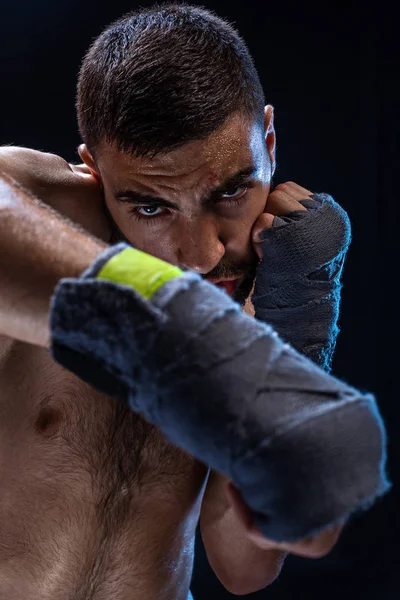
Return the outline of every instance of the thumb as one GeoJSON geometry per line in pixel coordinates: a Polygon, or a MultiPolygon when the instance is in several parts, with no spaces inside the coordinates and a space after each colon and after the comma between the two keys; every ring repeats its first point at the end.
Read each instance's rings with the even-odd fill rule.
{"type": "Polygon", "coordinates": [[[260,259],[264,258],[263,257],[261,246],[262,241],[260,234],[266,229],[271,228],[275,217],[274,215],[266,212],[263,212],[259,217],[253,226],[252,233],[251,235],[254,249],[260,259]]]}

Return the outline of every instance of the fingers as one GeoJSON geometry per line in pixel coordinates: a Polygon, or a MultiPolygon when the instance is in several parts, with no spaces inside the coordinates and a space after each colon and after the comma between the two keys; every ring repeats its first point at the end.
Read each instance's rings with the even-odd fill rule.
{"type": "Polygon", "coordinates": [[[327,555],[333,548],[337,542],[344,525],[340,524],[326,529],[314,537],[305,539],[295,543],[290,543],[282,544],[281,547],[292,554],[308,558],[321,558],[327,555]]]}
{"type": "Polygon", "coordinates": [[[253,247],[259,258],[263,259],[262,251],[260,245],[262,241],[259,234],[266,229],[272,227],[275,216],[284,216],[292,212],[307,209],[298,202],[304,200],[311,196],[312,192],[300,186],[293,182],[287,182],[278,185],[268,197],[265,210],[253,225],[252,234],[253,247]]]}
{"type": "Polygon", "coordinates": [[[307,538],[296,542],[285,542],[279,543],[269,540],[262,535],[260,531],[253,526],[248,533],[248,537],[261,548],[278,550],[306,558],[321,558],[329,554],[338,541],[344,525],[340,524],[326,529],[314,537],[307,538]]]}
{"type": "Polygon", "coordinates": [[[263,212],[259,217],[255,223],[252,230],[252,237],[254,249],[261,260],[263,258],[262,251],[260,246],[261,242],[260,233],[264,230],[271,227],[275,218],[274,215],[266,212],[263,212]]]}
{"type": "Polygon", "coordinates": [[[276,216],[283,216],[298,210],[307,210],[298,201],[308,199],[312,193],[312,192],[292,182],[287,182],[278,185],[268,197],[265,210],[270,213],[276,216]]]}
{"type": "Polygon", "coordinates": [[[247,537],[258,547],[265,550],[273,550],[285,552],[308,558],[320,558],[328,554],[336,544],[344,526],[344,522],[328,527],[313,537],[306,538],[296,542],[283,542],[279,543],[269,539],[264,536],[255,525],[251,511],[244,501],[240,491],[236,488],[232,482],[229,482],[225,490],[230,503],[243,527],[247,537]]]}

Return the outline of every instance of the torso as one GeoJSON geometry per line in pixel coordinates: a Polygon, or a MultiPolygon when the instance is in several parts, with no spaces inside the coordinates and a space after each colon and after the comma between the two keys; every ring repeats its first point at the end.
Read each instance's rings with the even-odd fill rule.
{"type": "MultiPolygon", "coordinates": [[[[2,338],[0,344],[0,597],[9,600],[40,598],[44,600],[137,600],[186,600],[192,569],[194,537],[208,472],[207,467],[166,441],[159,431],[118,401],[97,392],[53,361],[47,350],[2,338]]],[[[87,213],[82,220],[70,215],[85,226],[92,221],[87,213]]]]}

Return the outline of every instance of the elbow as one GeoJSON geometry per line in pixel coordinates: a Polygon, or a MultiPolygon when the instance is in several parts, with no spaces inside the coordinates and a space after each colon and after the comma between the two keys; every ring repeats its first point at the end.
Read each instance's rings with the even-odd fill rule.
{"type": "Polygon", "coordinates": [[[280,574],[284,561],[284,557],[280,556],[279,561],[272,567],[270,564],[266,570],[262,569],[257,573],[252,573],[251,575],[245,574],[240,575],[232,573],[223,580],[219,578],[226,590],[233,595],[241,596],[251,594],[264,589],[273,583],[280,574]]]}
{"type": "Polygon", "coordinates": [[[279,575],[282,569],[287,553],[280,551],[264,551],[261,556],[254,556],[254,562],[245,564],[245,568],[241,567],[239,563],[223,564],[219,561],[211,560],[210,563],[214,572],[221,583],[228,592],[234,595],[247,595],[264,589],[273,583],[279,575]]]}

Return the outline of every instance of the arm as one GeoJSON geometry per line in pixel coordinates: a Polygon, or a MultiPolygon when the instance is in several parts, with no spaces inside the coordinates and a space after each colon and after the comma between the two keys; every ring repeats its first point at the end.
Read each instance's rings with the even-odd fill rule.
{"type": "Polygon", "coordinates": [[[221,583],[230,593],[239,595],[252,593],[268,586],[280,573],[286,554],[283,550],[261,548],[249,538],[246,524],[235,510],[234,506],[229,500],[227,492],[229,481],[226,477],[211,470],[202,503],[200,519],[200,532],[209,563],[221,583]]]}
{"type": "MultiPolygon", "coordinates": [[[[123,244],[110,248],[88,238],[85,232],[78,232],[86,243],[95,243],[90,266],[82,274],[83,258],[74,272],[57,244],[61,244],[68,256],[68,244],[62,239],[64,232],[57,217],[55,223],[46,222],[57,231],[57,240],[50,234],[56,258],[49,266],[39,252],[42,272],[35,261],[25,257],[21,234],[17,235],[16,251],[11,254],[19,279],[4,261],[2,278],[12,291],[21,287],[29,267],[48,287],[45,299],[41,298],[39,315],[47,321],[49,296],[57,281],[50,313],[51,353],[58,362],[101,391],[118,396],[160,429],[168,439],[234,481],[254,515],[254,519],[266,537],[276,540],[299,540],[365,504],[386,491],[388,486],[382,467],[384,432],[374,399],[325,374],[284,344],[271,328],[245,316],[227,296],[192,272],[185,272],[123,244]],[[360,462],[369,466],[360,472],[360,462]],[[293,410],[292,396],[298,398],[293,410]]],[[[28,195],[18,194],[18,187],[3,182],[3,213],[18,232],[21,217],[32,226],[26,231],[29,238],[36,235],[46,211],[36,214],[28,195]]],[[[70,236],[67,241],[80,249],[78,255],[85,254],[85,245],[70,236]]],[[[27,249],[33,251],[35,247],[28,238],[27,249]]],[[[40,238],[37,246],[49,250],[40,238]]],[[[45,328],[40,341],[49,339],[45,328]]],[[[34,289],[26,292],[37,300],[34,289]]],[[[27,313],[21,310],[23,323],[27,313]]],[[[30,272],[27,281],[34,279],[30,272]]]]}
{"type": "Polygon", "coordinates": [[[205,550],[211,567],[220,581],[229,592],[239,595],[249,594],[263,589],[272,583],[280,573],[288,553],[308,558],[320,558],[328,554],[336,543],[343,528],[341,524],[328,528],[316,536],[291,543],[277,543],[266,538],[255,526],[248,508],[230,480],[222,474],[211,471],[202,503],[200,519],[200,530],[205,550]]]}
{"type": "Polygon", "coordinates": [[[105,250],[78,279],[68,278],[58,284],[52,299],[50,322],[52,341],[51,351],[55,360],[101,391],[118,397],[161,430],[168,440],[232,480],[251,511],[256,526],[267,539],[279,542],[298,542],[340,522],[356,509],[371,507],[372,501],[390,489],[385,472],[385,430],[373,396],[359,391],[326,373],[282,341],[272,328],[244,314],[226,294],[191,271],[185,271],[121,243],[105,250]]]}
{"type": "Polygon", "coordinates": [[[68,217],[73,223],[77,223],[86,230],[99,239],[108,240],[110,234],[108,222],[99,205],[102,201],[101,189],[98,183],[85,165],[71,165],[61,157],[53,154],[20,147],[0,147],[0,173],[10,177],[21,186],[32,196],[54,209],[61,215],[68,217]]]}
{"type": "MultiPolygon", "coordinates": [[[[50,337],[49,324],[49,303],[55,287],[59,280],[66,277],[78,277],[105,248],[105,244],[54,211],[32,196],[7,175],[1,175],[0,183],[0,334],[36,345],[48,346],[50,337]]],[[[4,170],[5,162],[0,162],[0,172],[4,170]]]]}
{"type": "Polygon", "coordinates": [[[252,298],[256,318],[271,325],[282,338],[329,373],[339,330],[338,323],[340,303],[342,270],[351,239],[351,225],[347,213],[327,194],[315,194],[292,182],[278,185],[267,200],[266,212],[261,215],[253,230],[255,249],[261,259],[257,269],[254,291],[252,298]]]}
{"type": "MultiPolygon", "coordinates": [[[[233,593],[252,593],[270,584],[279,573],[284,561],[285,553],[282,546],[269,542],[253,526],[249,512],[239,495],[235,494],[236,501],[231,497],[232,486],[228,479],[216,472],[212,472],[208,482],[202,506],[200,525],[204,545],[210,564],[220,581],[233,593]]],[[[258,240],[255,249],[262,260],[262,241],[258,243],[260,232],[285,222],[275,218],[293,214],[299,219],[308,212],[300,202],[312,193],[292,183],[277,187],[267,201],[267,212],[262,214],[253,229],[253,239],[258,240]]],[[[325,530],[319,536],[293,544],[287,544],[285,549],[289,552],[310,558],[322,556],[329,552],[339,537],[341,526],[325,530]]],[[[255,299],[258,317],[275,325],[279,333],[285,325],[283,333],[289,342],[295,343],[303,322],[309,323],[309,317],[306,310],[294,312],[290,307],[279,323],[275,324],[274,318],[278,311],[271,311],[265,316],[260,309],[260,303],[255,299]]],[[[336,308],[325,320],[325,327],[320,334],[320,344],[312,358],[323,364],[330,362],[320,350],[329,340],[329,351],[332,356],[338,329],[334,326],[339,312],[336,308]]],[[[257,288],[258,292],[270,276],[270,266],[268,261],[260,267],[257,288]],[[264,269],[268,277],[263,278],[264,269]]],[[[299,284],[296,293],[292,287],[292,298],[300,304],[304,290],[299,284]]],[[[314,322],[318,323],[321,317],[321,307],[315,302],[314,313],[314,322]]],[[[338,292],[331,296],[330,302],[338,305],[340,297],[338,292]]],[[[327,297],[327,289],[321,289],[321,298],[327,297]]],[[[293,287],[297,284],[294,276],[290,282],[293,287]]],[[[282,264],[282,269],[287,270],[286,266],[282,264]]]]}

